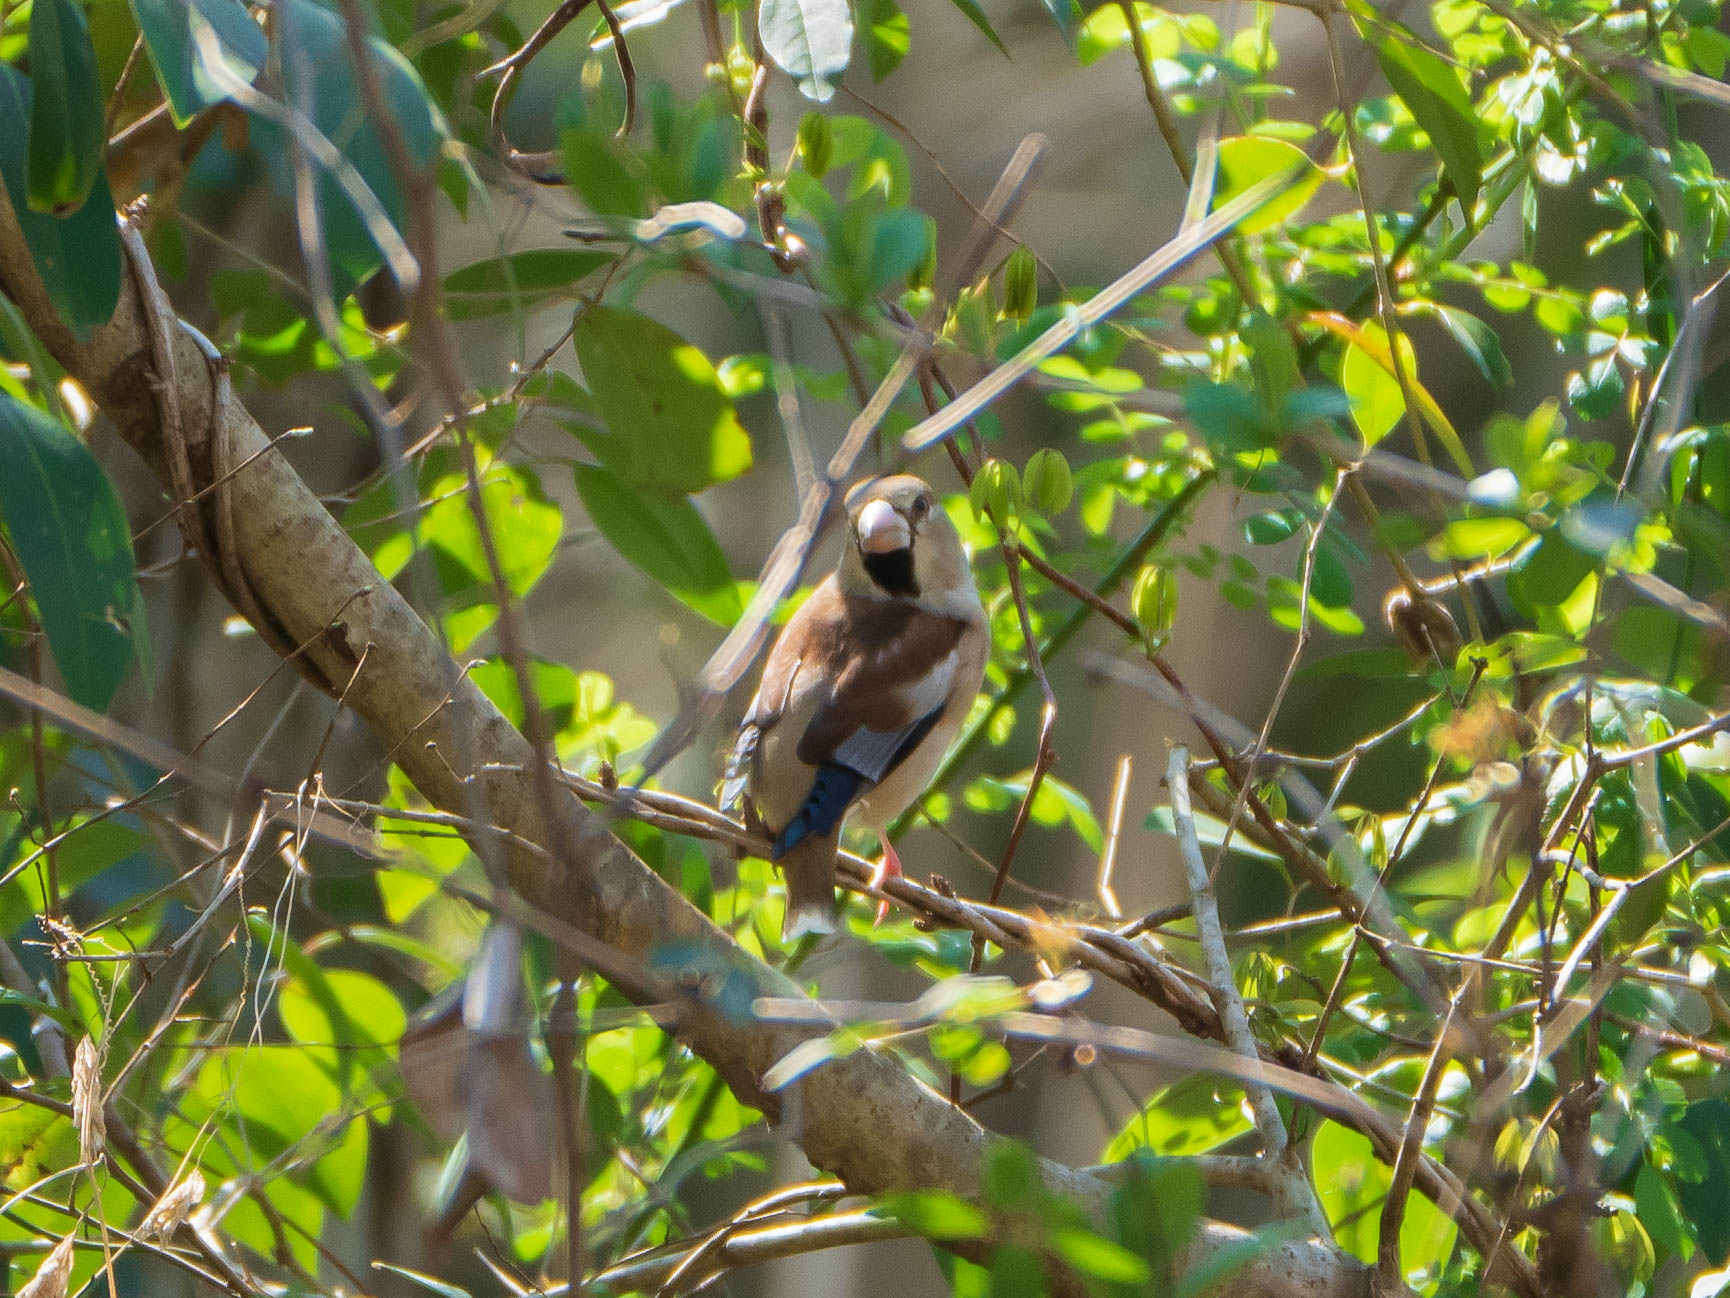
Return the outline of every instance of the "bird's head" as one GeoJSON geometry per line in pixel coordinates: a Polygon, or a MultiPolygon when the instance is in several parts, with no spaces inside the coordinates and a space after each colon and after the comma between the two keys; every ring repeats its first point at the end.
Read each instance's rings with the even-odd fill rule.
{"type": "Polygon", "coordinates": [[[847,500],[849,539],[840,564],[840,582],[849,593],[914,600],[936,610],[964,615],[980,605],[961,539],[931,486],[908,474],[870,479],[851,488],[847,500]]]}

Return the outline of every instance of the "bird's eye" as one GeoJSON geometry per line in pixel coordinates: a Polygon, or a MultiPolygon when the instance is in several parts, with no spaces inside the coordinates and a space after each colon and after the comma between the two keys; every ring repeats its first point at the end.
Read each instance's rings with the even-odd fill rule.
{"type": "Polygon", "coordinates": [[[910,508],[912,516],[915,521],[923,520],[928,514],[931,507],[931,503],[928,497],[922,495],[915,497],[910,508]]]}

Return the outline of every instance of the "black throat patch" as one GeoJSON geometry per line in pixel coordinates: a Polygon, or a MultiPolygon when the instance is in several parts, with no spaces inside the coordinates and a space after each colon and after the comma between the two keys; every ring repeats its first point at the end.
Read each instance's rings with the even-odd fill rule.
{"type": "Polygon", "coordinates": [[[921,592],[914,574],[913,557],[911,546],[890,551],[864,554],[863,559],[865,569],[874,582],[888,594],[916,598],[921,592]]]}

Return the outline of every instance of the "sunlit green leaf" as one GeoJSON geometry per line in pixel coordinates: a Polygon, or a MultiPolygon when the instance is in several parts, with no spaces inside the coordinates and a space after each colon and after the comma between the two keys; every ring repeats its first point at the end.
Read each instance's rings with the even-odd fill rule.
{"type": "Polygon", "coordinates": [[[752,466],[751,445],[709,359],[697,348],[655,320],[632,311],[598,305],[579,312],[572,339],[590,391],[607,428],[578,427],[575,432],[608,469],[630,486],[681,495],[736,477],[752,466]]]}
{"type": "Polygon", "coordinates": [[[744,611],[724,554],[702,516],[687,499],[658,497],[635,491],[615,474],[595,466],[578,466],[575,471],[578,493],[597,528],[631,564],[702,615],[723,626],[731,626],[744,611]]]}
{"type": "MultiPolygon", "coordinates": [[[[1380,1214],[1392,1181],[1392,1170],[1374,1156],[1369,1139],[1332,1121],[1323,1121],[1312,1144],[1312,1167],[1320,1202],[1334,1228],[1336,1243],[1361,1260],[1373,1264],[1378,1256],[1380,1214]]],[[[1458,1226],[1453,1216],[1440,1210],[1427,1199],[1414,1193],[1408,1196],[1400,1232],[1400,1253],[1406,1283],[1422,1288],[1438,1279],[1441,1266],[1450,1252],[1458,1226]]]]}
{"type": "Polygon", "coordinates": [[[1286,187],[1240,223],[1241,233],[1252,234],[1277,228],[1289,221],[1304,207],[1319,187],[1324,177],[1320,169],[1310,163],[1302,150],[1287,141],[1257,136],[1234,136],[1220,141],[1218,158],[1219,176],[1214,195],[1214,207],[1221,207],[1239,195],[1274,176],[1299,168],[1286,187]]]}

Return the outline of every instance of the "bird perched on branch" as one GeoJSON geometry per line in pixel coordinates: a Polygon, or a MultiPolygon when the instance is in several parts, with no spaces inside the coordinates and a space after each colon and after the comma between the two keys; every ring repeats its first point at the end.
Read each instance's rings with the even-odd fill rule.
{"type": "Polygon", "coordinates": [[[877,877],[900,873],[900,864],[884,830],[928,784],[978,693],[989,648],[987,622],[959,535],[928,484],[911,475],[872,479],[853,488],[847,499],[848,538],[836,571],[822,582],[784,628],[767,658],[759,690],[742,722],[726,773],[722,804],[731,806],[745,792],[773,836],[772,856],[784,873],[788,894],[782,938],[833,932],[836,923],[835,862],[842,822],[849,813],[877,834],[884,853],[877,877]]]}

